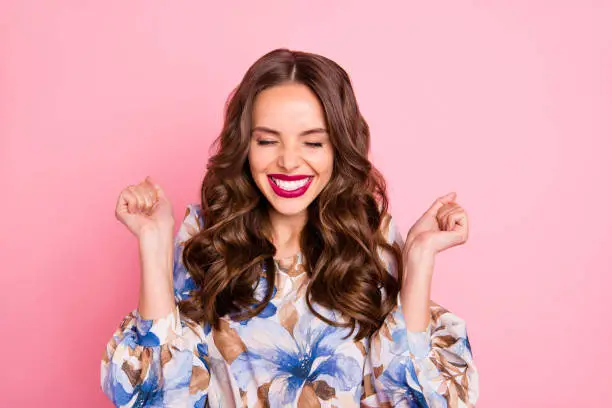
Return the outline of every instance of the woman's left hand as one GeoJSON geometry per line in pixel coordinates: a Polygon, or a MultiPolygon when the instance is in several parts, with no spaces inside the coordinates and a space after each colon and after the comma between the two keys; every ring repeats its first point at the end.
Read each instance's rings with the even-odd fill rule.
{"type": "Polygon", "coordinates": [[[431,207],[421,216],[408,232],[404,249],[404,253],[407,254],[413,249],[424,250],[434,255],[452,247],[463,244],[468,240],[468,219],[466,211],[458,204],[455,201],[456,197],[456,193],[452,192],[435,200],[431,207]]]}

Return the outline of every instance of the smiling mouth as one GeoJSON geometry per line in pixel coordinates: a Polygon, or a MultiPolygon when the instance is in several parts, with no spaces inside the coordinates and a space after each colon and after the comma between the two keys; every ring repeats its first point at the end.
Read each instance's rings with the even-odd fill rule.
{"type": "Polygon", "coordinates": [[[268,180],[274,193],[279,197],[286,199],[296,198],[304,195],[312,183],[314,176],[299,176],[277,175],[268,175],[268,180]]]}
{"type": "Polygon", "coordinates": [[[285,191],[290,192],[295,191],[303,187],[310,182],[313,178],[313,176],[307,176],[300,179],[288,181],[286,180],[281,180],[273,176],[269,176],[270,180],[271,180],[281,189],[285,191]]]}

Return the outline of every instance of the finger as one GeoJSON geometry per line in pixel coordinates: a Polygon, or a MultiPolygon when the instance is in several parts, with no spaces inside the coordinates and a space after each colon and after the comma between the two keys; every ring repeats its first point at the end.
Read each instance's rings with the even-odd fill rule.
{"type": "Polygon", "coordinates": [[[148,186],[145,188],[143,188],[143,194],[145,195],[146,205],[148,209],[152,208],[155,203],[155,197],[156,193],[154,189],[154,188],[148,186]]]}
{"type": "Polygon", "coordinates": [[[443,230],[448,230],[448,216],[454,212],[461,210],[461,208],[458,204],[454,203],[447,203],[439,210],[436,216],[436,220],[440,229],[443,230]]]}
{"type": "Polygon", "coordinates": [[[132,191],[128,187],[122,194],[126,206],[129,213],[132,214],[136,213],[138,210],[138,202],[137,198],[132,191]]]}
{"type": "Polygon", "coordinates": [[[441,197],[437,198],[431,206],[431,207],[425,212],[435,216],[437,213],[439,209],[440,209],[446,204],[455,200],[456,198],[456,194],[455,192],[451,192],[441,197]]]}
{"type": "Polygon", "coordinates": [[[153,203],[150,197],[150,190],[145,183],[140,183],[134,190],[135,195],[138,197],[139,203],[139,207],[141,211],[146,211],[148,207],[153,203]]]}
{"type": "Polygon", "coordinates": [[[462,243],[468,240],[469,231],[467,217],[466,213],[459,213],[449,216],[449,227],[448,231],[458,233],[462,238],[461,244],[462,243]]]}
{"type": "Polygon", "coordinates": [[[139,185],[130,190],[136,198],[137,201],[138,211],[142,212],[145,209],[146,205],[146,198],[145,200],[146,193],[143,192],[143,186],[139,185]]]}
{"type": "Polygon", "coordinates": [[[156,202],[155,199],[155,190],[149,187],[145,187],[147,188],[143,188],[143,197],[145,201],[145,206],[143,210],[146,213],[150,214],[156,202]]]}
{"type": "Polygon", "coordinates": [[[142,212],[146,209],[146,199],[141,187],[140,187],[136,190],[135,194],[138,200],[139,211],[142,212]]]}
{"type": "Polygon", "coordinates": [[[149,176],[147,176],[145,180],[154,192],[154,201],[156,201],[160,199],[165,197],[165,195],[161,187],[149,176]]]}
{"type": "Polygon", "coordinates": [[[151,193],[154,204],[155,204],[163,197],[163,193],[160,187],[156,184],[152,184],[151,193]]]}
{"type": "Polygon", "coordinates": [[[456,208],[446,209],[443,213],[441,209],[440,214],[436,216],[436,220],[441,230],[446,231],[450,230],[449,216],[458,212],[462,210],[460,207],[454,207],[456,208]]]}
{"type": "Polygon", "coordinates": [[[445,231],[450,231],[452,230],[452,226],[450,218],[450,216],[445,216],[442,223],[443,225],[442,229],[445,231]]]}
{"type": "Polygon", "coordinates": [[[440,221],[444,220],[450,213],[457,211],[457,209],[461,209],[461,206],[455,202],[449,202],[445,204],[438,210],[436,216],[439,222],[440,221]]]}
{"type": "Polygon", "coordinates": [[[155,183],[148,175],[145,180],[145,184],[147,193],[147,197],[148,209],[149,214],[152,213],[160,202],[160,199],[164,197],[160,186],[155,183]]]}
{"type": "Polygon", "coordinates": [[[154,189],[156,184],[150,176],[146,176],[145,180],[144,181],[145,184],[154,189]]]}

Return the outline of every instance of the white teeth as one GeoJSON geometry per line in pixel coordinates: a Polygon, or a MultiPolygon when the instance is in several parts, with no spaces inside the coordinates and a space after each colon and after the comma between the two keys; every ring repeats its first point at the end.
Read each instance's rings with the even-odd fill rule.
{"type": "Polygon", "coordinates": [[[272,177],[272,179],[278,186],[284,190],[291,191],[295,190],[302,187],[307,184],[310,178],[310,177],[305,178],[300,180],[292,181],[287,181],[279,180],[275,178],[272,177]]]}

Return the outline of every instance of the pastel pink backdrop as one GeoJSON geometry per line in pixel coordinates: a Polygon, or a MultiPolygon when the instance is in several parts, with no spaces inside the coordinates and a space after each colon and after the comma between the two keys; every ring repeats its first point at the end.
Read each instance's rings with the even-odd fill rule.
{"type": "Polygon", "coordinates": [[[576,1],[417,2],[286,2],[4,1],[0,6],[0,180],[2,189],[0,247],[2,261],[0,406],[110,407],[99,386],[99,364],[104,347],[123,316],[136,306],[139,274],[136,241],[113,217],[119,190],[150,175],[168,190],[179,221],[187,203],[196,202],[210,144],[220,129],[224,101],[249,65],[266,51],[282,46],[325,54],[343,65],[351,74],[360,104],[372,130],[373,160],[388,179],[393,212],[404,232],[437,196],[454,190],[472,220],[470,242],[439,256],[432,297],[466,320],[481,378],[480,407],[603,407],[611,384],[610,367],[612,240],[612,119],[612,3],[576,1]]]}

